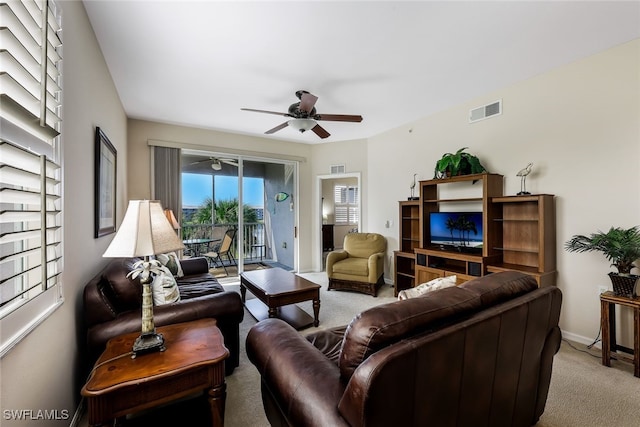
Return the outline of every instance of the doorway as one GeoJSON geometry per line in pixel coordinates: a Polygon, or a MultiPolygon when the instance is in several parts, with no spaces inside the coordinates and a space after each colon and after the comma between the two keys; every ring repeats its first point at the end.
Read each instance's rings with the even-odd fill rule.
{"type": "Polygon", "coordinates": [[[345,173],[341,174],[319,175],[317,181],[317,192],[320,196],[318,223],[319,248],[316,262],[320,267],[320,271],[324,271],[327,253],[333,250],[342,249],[345,235],[351,232],[358,232],[361,228],[361,178],[360,173],[345,173]]]}
{"type": "Polygon", "coordinates": [[[294,234],[297,218],[296,194],[297,162],[282,161],[183,149],[181,170],[182,180],[182,236],[190,256],[206,256],[210,264],[210,271],[223,283],[237,281],[239,274],[246,270],[279,267],[292,271],[297,271],[297,244],[294,234]],[[211,253],[219,253],[219,247],[227,230],[234,230],[234,237],[228,256],[210,257],[211,253]]]}

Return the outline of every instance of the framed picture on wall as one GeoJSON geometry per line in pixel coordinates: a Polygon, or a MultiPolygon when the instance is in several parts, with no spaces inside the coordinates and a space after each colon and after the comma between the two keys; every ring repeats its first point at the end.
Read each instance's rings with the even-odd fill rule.
{"type": "Polygon", "coordinates": [[[105,133],[98,127],[96,127],[95,138],[95,192],[94,196],[95,200],[95,237],[97,238],[115,232],[116,228],[116,181],[117,151],[111,143],[105,133]]]}

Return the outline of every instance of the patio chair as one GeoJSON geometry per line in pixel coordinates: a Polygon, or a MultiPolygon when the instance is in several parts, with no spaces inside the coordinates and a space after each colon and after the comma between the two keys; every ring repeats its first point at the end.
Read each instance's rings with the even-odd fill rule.
{"type": "Polygon", "coordinates": [[[207,252],[201,255],[208,259],[213,267],[216,267],[219,262],[225,271],[226,274],[229,275],[224,262],[221,256],[226,256],[231,266],[232,265],[237,265],[236,261],[230,249],[234,240],[236,232],[236,228],[229,228],[225,233],[222,239],[222,242],[217,245],[212,251],[207,252]]]}

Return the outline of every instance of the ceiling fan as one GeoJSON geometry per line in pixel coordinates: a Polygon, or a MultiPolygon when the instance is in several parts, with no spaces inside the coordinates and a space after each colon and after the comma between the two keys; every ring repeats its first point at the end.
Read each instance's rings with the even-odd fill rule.
{"type": "Polygon", "coordinates": [[[310,130],[323,139],[329,137],[331,134],[318,124],[317,121],[361,122],[364,119],[359,115],[329,114],[318,114],[314,105],[319,98],[304,90],[299,90],[295,93],[300,101],[289,106],[287,113],[246,108],[241,108],[241,110],[279,115],[292,118],[291,119],[265,132],[265,134],[272,134],[289,126],[301,132],[310,130]]]}
{"type": "Polygon", "coordinates": [[[190,165],[194,165],[206,162],[211,162],[211,169],[218,171],[222,169],[222,163],[237,167],[238,167],[237,161],[233,159],[225,158],[210,157],[207,159],[201,160],[194,162],[190,163],[190,165]]]}

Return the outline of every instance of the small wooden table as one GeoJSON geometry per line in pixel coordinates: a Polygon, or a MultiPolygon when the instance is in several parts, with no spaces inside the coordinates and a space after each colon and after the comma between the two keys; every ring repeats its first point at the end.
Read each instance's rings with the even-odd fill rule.
{"type": "Polygon", "coordinates": [[[207,390],[213,426],[223,426],[226,395],[224,360],[230,355],[223,343],[223,337],[214,319],[203,319],[197,321],[181,323],[157,328],[158,333],[164,334],[166,351],[143,354],[131,359],[131,351],[133,344],[139,333],[133,333],[114,338],[108,342],[105,350],[96,363],[88,381],[80,393],[87,398],[89,425],[96,426],[117,418],[184,397],[203,390],[207,390]]]}
{"type": "MultiPolygon", "coordinates": [[[[611,366],[611,362],[612,353],[620,349],[630,351],[622,346],[617,345],[616,341],[615,308],[616,304],[629,307],[633,309],[634,341],[633,355],[634,371],[634,376],[640,377],[640,297],[633,297],[619,296],[610,291],[600,294],[601,308],[602,350],[602,364],[606,366],[611,366]]],[[[626,359],[627,358],[615,352],[614,358],[626,359]]]]}
{"type": "Polygon", "coordinates": [[[312,324],[315,326],[319,326],[319,317],[320,301],[319,294],[320,286],[299,276],[280,268],[271,268],[241,273],[241,286],[240,287],[242,300],[250,313],[259,321],[269,317],[279,317],[297,329],[302,329],[312,324]],[[295,303],[312,300],[314,314],[313,318],[306,312],[295,305],[295,303]],[[257,298],[246,301],[246,292],[247,288],[257,298]]]}

